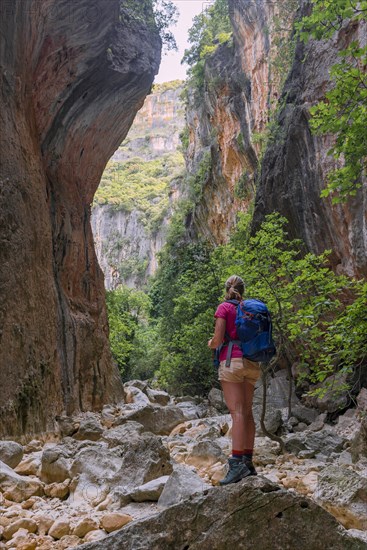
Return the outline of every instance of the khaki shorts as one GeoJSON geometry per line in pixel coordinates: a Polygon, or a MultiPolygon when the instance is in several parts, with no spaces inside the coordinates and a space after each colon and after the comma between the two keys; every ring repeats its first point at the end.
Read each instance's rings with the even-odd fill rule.
{"type": "Polygon", "coordinates": [[[226,361],[221,361],[218,372],[218,378],[220,381],[233,382],[241,382],[246,381],[254,385],[261,375],[261,371],[260,364],[249,360],[244,358],[232,358],[231,362],[229,367],[226,367],[226,361]]]}

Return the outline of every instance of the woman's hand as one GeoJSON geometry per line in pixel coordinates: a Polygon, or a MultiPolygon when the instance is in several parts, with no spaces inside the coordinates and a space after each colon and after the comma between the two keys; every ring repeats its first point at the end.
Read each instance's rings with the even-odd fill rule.
{"type": "Polygon", "coordinates": [[[208,340],[208,347],[211,348],[212,338],[208,340]]]}

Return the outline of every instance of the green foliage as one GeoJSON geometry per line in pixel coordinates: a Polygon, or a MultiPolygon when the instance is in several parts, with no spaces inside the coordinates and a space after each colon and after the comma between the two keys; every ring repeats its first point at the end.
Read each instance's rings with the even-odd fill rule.
{"type": "Polygon", "coordinates": [[[237,182],[234,189],[234,195],[237,199],[242,200],[247,200],[251,198],[253,192],[252,185],[249,174],[245,171],[244,171],[242,175],[238,181],[237,182]]]}
{"type": "Polygon", "coordinates": [[[240,217],[236,230],[229,244],[213,249],[206,243],[188,243],[183,233],[177,238],[170,241],[161,255],[160,269],[150,290],[154,317],[159,320],[159,331],[162,344],[162,359],[157,375],[161,384],[175,392],[204,392],[213,384],[216,373],[212,370],[210,352],[205,343],[212,332],[214,311],[219,302],[225,280],[233,273],[241,275],[246,282],[246,296],[264,300],[272,312],[279,359],[291,363],[298,362],[304,377],[313,384],[323,381],[335,372],[350,373],[356,365],[367,360],[367,346],[365,335],[367,331],[366,300],[366,284],[336,275],[328,265],[328,251],[320,255],[303,252],[303,243],[298,240],[289,240],[286,230],[286,219],[274,214],[269,216],[255,235],[251,235],[249,229],[250,215],[240,217]],[[345,303],[345,295],[349,295],[349,304],[345,303]]]}
{"type": "MultiPolygon", "coordinates": [[[[322,192],[322,196],[332,195],[333,203],[344,202],[350,196],[354,196],[361,185],[362,177],[366,175],[367,161],[367,127],[366,123],[367,111],[367,46],[360,44],[357,39],[338,53],[342,60],[330,69],[330,74],[334,87],[325,94],[325,99],[310,109],[312,115],[311,128],[315,133],[324,134],[333,133],[336,137],[336,142],[329,152],[342,166],[331,171],[328,176],[327,188],[322,192]]],[[[347,20],[357,21],[367,17],[367,1],[362,1],[354,4],[347,0],[340,0],[336,2],[320,0],[314,0],[312,12],[310,16],[303,18],[297,26],[298,32],[302,40],[306,42],[312,37],[318,39],[325,39],[329,38],[344,25],[347,20]]]]}
{"type": "Polygon", "coordinates": [[[181,141],[182,147],[184,153],[186,152],[189,146],[189,129],[187,125],[185,125],[179,136],[181,141]]]}
{"type": "Polygon", "coordinates": [[[269,67],[271,82],[273,90],[277,90],[281,92],[293,60],[296,42],[292,33],[294,25],[294,18],[299,4],[298,0],[277,0],[277,13],[271,18],[271,29],[269,29],[271,36],[271,48],[269,58],[269,67]]]}
{"type": "Polygon", "coordinates": [[[167,91],[173,91],[179,89],[184,86],[184,81],[179,79],[175,79],[177,80],[174,80],[162,83],[155,83],[152,88],[152,93],[155,94],[159,94],[163,93],[167,91]]]}
{"type": "Polygon", "coordinates": [[[176,152],[163,155],[160,158],[146,161],[138,157],[122,162],[110,161],[107,165],[100,184],[95,196],[95,204],[108,204],[113,205],[115,209],[127,212],[137,209],[140,213],[140,218],[147,230],[154,233],[159,227],[168,207],[169,202],[168,195],[170,182],[182,173],[184,166],[182,153],[176,152]]]}
{"type": "Polygon", "coordinates": [[[129,380],[131,375],[130,358],[132,352],[134,348],[134,341],[135,335],[139,322],[146,318],[150,306],[148,297],[142,292],[130,289],[126,287],[121,287],[114,291],[110,291],[106,293],[106,299],[109,323],[111,351],[120,371],[123,381],[129,380]]]}
{"type": "Polygon", "coordinates": [[[168,50],[177,50],[177,45],[174,37],[169,28],[173,25],[177,23],[178,15],[178,9],[171,0],[120,0],[120,21],[125,20],[127,24],[131,24],[130,21],[138,21],[158,30],[164,47],[168,50]]]}
{"type": "Polygon", "coordinates": [[[205,60],[209,56],[217,49],[218,45],[229,40],[231,36],[232,30],[229,17],[228,4],[227,0],[215,0],[215,2],[198,15],[193,18],[193,25],[189,31],[188,41],[192,46],[185,51],[182,63],[187,63],[190,67],[188,72],[189,78],[189,85],[194,88],[199,94],[203,91],[204,79],[204,72],[205,60]]]}
{"type": "Polygon", "coordinates": [[[207,340],[213,329],[213,317],[220,293],[219,266],[215,271],[210,261],[211,248],[203,243],[186,243],[181,239],[175,242],[170,242],[161,256],[161,266],[150,291],[153,307],[153,313],[160,321],[160,335],[163,353],[161,362],[157,375],[161,385],[176,393],[205,393],[213,382],[215,374],[212,367],[210,351],[207,346],[207,340]]]}
{"type": "Polygon", "coordinates": [[[196,170],[194,175],[188,177],[187,182],[189,192],[188,194],[190,200],[195,204],[199,204],[202,198],[204,186],[209,180],[212,168],[212,159],[210,151],[205,151],[199,164],[196,170]]]}
{"type": "Polygon", "coordinates": [[[345,375],[349,375],[355,367],[367,365],[367,313],[367,283],[336,275],[328,264],[328,250],[319,255],[304,252],[302,241],[290,240],[286,230],[287,220],[276,214],[269,215],[255,235],[250,234],[251,213],[239,217],[237,228],[228,244],[214,248],[206,242],[189,242],[185,228],[185,215],[174,217],[172,233],[160,256],[160,267],[150,285],[149,296],[124,288],[107,294],[111,345],[124,379],[131,377],[148,378],[156,377],[160,386],[174,393],[205,394],[215,382],[216,374],[207,342],[213,331],[215,310],[223,296],[224,281],[233,273],[242,275],[246,286],[246,296],[260,299],[266,302],[272,313],[279,360],[299,364],[300,378],[314,384],[324,382],[323,388],[313,389],[313,394],[322,396],[328,389],[328,381],[332,380],[334,393],[345,388],[345,375]]]}

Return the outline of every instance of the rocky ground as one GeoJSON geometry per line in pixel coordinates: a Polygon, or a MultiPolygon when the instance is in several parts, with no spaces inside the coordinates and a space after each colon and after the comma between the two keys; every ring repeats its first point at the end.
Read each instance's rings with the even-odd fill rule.
{"type": "MultiPolygon", "coordinates": [[[[0,548],[27,550],[40,549],[63,549],[98,541],[129,523],[153,517],[194,494],[211,495],[212,487],[225,475],[225,466],[230,450],[231,423],[219,390],[212,390],[207,401],[187,396],[174,399],[164,392],[151,389],[142,381],[131,381],[125,385],[125,402],[117,406],[105,406],[101,413],[85,413],[73,418],[58,417],[58,433],[44,435],[25,444],[9,441],[0,441],[0,548]]],[[[247,482],[258,485],[265,493],[283,488],[283,494],[307,497],[333,515],[354,539],[367,548],[367,441],[365,427],[367,408],[367,390],[363,389],[359,395],[357,407],[349,410],[333,425],[327,422],[327,414],[304,406],[295,397],[290,419],[279,397],[279,376],[269,394],[278,396],[278,400],[270,401],[266,425],[285,439],[286,453],[280,453],[278,444],[263,436],[257,427],[255,463],[259,476],[247,482]]],[[[254,417],[258,418],[260,404],[255,395],[254,417]]]]}

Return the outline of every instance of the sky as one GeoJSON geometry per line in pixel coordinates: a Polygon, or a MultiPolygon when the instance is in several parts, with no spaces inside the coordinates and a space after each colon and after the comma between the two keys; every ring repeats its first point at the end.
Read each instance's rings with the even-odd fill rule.
{"type": "Polygon", "coordinates": [[[178,52],[170,52],[163,54],[159,73],[155,79],[155,83],[160,83],[178,79],[185,79],[187,66],[181,64],[181,60],[186,49],[190,46],[187,41],[188,31],[192,24],[192,18],[213,3],[213,0],[206,1],[202,0],[174,0],[173,3],[177,6],[180,13],[177,25],[171,28],[176,40],[178,48],[178,52]]]}

